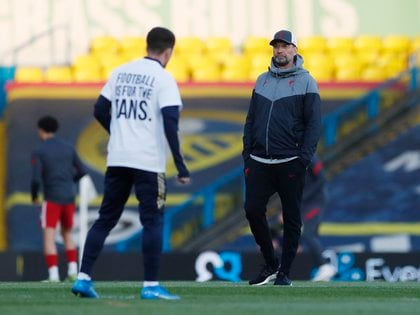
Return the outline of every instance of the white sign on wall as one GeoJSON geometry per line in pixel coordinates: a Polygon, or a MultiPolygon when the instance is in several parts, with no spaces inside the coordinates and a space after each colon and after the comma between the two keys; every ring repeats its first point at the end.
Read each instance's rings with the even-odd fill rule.
{"type": "Polygon", "coordinates": [[[203,38],[210,36],[228,36],[238,48],[249,35],[270,37],[281,28],[290,28],[300,37],[316,34],[327,36],[354,36],[362,32],[381,35],[391,31],[413,35],[420,29],[418,6],[419,0],[405,0],[403,9],[395,0],[376,0],[366,1],[344,0],[154,0],[53,0],[2,0],[0,6],[0,64],[37,65],[45,65],[67,63],[76,56],[87,52],[91,38],[101,35],[110,35],[120,38],[124,36],[144,36],[150,28],[158,25],[171,28],[178,37],[194,35],[203,38]],[[382,14],[374,14],[380,8],[382,14]]]}

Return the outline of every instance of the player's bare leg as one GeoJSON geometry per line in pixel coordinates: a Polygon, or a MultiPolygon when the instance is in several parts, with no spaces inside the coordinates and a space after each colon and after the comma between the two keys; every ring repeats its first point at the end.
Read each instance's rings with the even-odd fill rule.
{"type": "Polygon", "coordinates": [[[44,244],[44,253],[48,269],[49,276],[48,281],[54,282],[58,282],[60,281],[59,277],[58,266],[57,249],[55,243],[55,237],[56,229],[48,227],[43,230],[44,244]]]}
{"type": "Polygon", "coordinates": [[[67,261],[68,265],[67,274],[67,279],[71,281],[72,281],[76,280],[77,276],[78,269],[77,268],[77,252],[75,244],[72,238],[72,229],[68,229],[62,228],[61,234],[63,239],[65,248],[67,261]]]}

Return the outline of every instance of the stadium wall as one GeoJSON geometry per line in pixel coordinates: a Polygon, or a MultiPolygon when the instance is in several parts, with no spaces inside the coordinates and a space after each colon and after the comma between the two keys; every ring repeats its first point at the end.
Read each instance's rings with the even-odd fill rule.
{"type": "MultiPolygon", "coordinates": [[[[8,140],[7,170],[8,168],[6,206],[7,212],[8,242],[12,251],[38,251],[42,249],[42,244],[38,210],[31,205],[29,188],[30,174],[30,154],[37,144],[36,121],[42,116],[48,114],[56,116],[61,125],[58,135],[75,145],[82,159],[86,163],[98,191],[102,194],[107,139],[107,135],[96,122],[92,115],[93,103],[100,90],[100,85],[72,86],[56,86],[52,85],[36,86],[29,85],[9,90],[9,101],[5,117],[8,140]],[[21,229],[23,222],[26,229],[21,229]]],[[[186,199],[193,193],[224,174],[240,163],[241,135],[245,110],[251,89],[247,87],[219,87],[214,94],[215,87],[210,87],[207,95],[204,87],[198,85],[197,89],[183,89],[184,107],[181,129],[186,148],[184,153],[188,159],[188,164],[194,175],[194,184],[185,189],[178,186],[172,179],[177,173],[170,158],[167,171],[168,185],[167,207],[177,204],[186,199]],[[223,90],[231,92],[222,97],[223,90]]],[[[140,227],[136,210],[137,204],[135,197],[130,197],[122,221],[120,230],[111,235],[106,249],[115,251],[132,250],[138,251],[141,247],[140,227]]],[[[89,213],[90,223],[95,219],[101,200],[101,196],[92,202],[89,213]]],[[[226,205],[226,197],[221,195],[216,198],[215,203],[226,205]]],[[[179,233],[173,233],[174,242],[179,244],[179,233]]],[[[218,212],[216,217],[220,219],[229,213],[218,212]]],[[[184,230],[183,238],[188,237],[184,230]]]]}
{"type": "Polygon", "coordinates": [[[215,0],[158,0],[154,1],[140,0],[115,1],[97,0],[68,0],[60,1],[38,0],[3,0],[0,9],[0,37],[2,41],[0,52],[2,63],[20,65],[45,65],[69,63],[76,56],[87,52],[92,38],[102,35],[110,35],[119,38],[125,36],[144,36],[151,27],[161,25],[173,29],[178,37],[197,36],[204,39],[210,36],[222,36],[230,38],[237,48],[243,43],[247,36],[271,37],[280,28],[289,28],[295,31],[298,37],[313,35],[332,36],[355,36],[361,34],[379,35],[398,34],[413,36],[419,35],[420,21],[418,0],[404,0],[404,6],[397,0],[372,0],[368,1],[346,0],[237,0],[233,1],[215,0]],[[379,9],[381,14],[375,14],[379,9]]]}
{"type": "MultiPolygon", "coordinates": [[[[261,256],[257,253],[246,253],[231,251],[222,252],[206,251],[206,252],[175,254],[163,254],[159,278],[163,281],[170,280],[195,281],[203,282],[213,280],[235,282],[247,280],[255,276],[255,268],[261,264],[261,256]]],[[[376,281],[399,282],[420,281],[420,254],[393,254],[389,253],[373,254],[358,254],[342,252],[331,254],[332,262],[336,265],[338,273],[332,281],[376,281]]],[[[122,254],[102,253],[97,260],[92,276],[97,281],[141,281],[143,273],[142,265],[142,257],[139,253],[131,254],[122,254]]],[[[43,255],[39,253],[30,253],[16,254],[8,253],[0,255],[2,266],[0,270],[0,281],[39,281],[47,278],[47,271],[43,255]]],[[[295,280],[309,280],[312,274],[316,271],[313,266],[312,259],[308,254],[299,253],[296,257],[291,273],[291,278],[295,280]]],[[[60,265],[61,279],[66,277],[66,263],[63,255],[61,255],[60,265]]]]}
{"type": "MultiPolygon", "coordinates": [[[[7,150],[7,193],[5,201],[7,212],[8,240],[9,249],[16,251],[41,251],[42,245],[38,210],[31,204],[29,188],[30,176],[30,154],[38,142],[36,130],[36,121],[43,115],[49,114],[57,117],[61,124],[58,135],[75,145],[84,162],[89,166],[90,173],[99,192],[101,193],[105,168],[105,160],[107,135],[94,120],[92,116],[92,106],[101,86],[97,84],[71,85],[49,84],[10,84],[8,88],[8,104],[5,118],[8,141],[7,150]],[[25,229],[20,228],[24,221],[25,229]]],[[[171,179],[176,173],[172,161],[168,161],[168,193],[167,208],[186,200],[193,193],[201,189],[232,169],[241,165],[242,131],[252,86],[248,84],[181,85],[181,93],[184,100],[184,109],[182,116],[181,133],[183,133],[184,153],[194,177],[194,184],[187,189],[178,187],[171,179]]],[[[123,224],[126,228],[112,238],[107,246],[107,250],[120,251],[137,251],[140,247],[140,228],[136,212],[137,200],[133,196],[128,202],[123,224]]],[[[325,85],[321,87],[326,112],[340,105],[346,99],[336,99],[337,95],[351,97],[359,95],[370,86],[325,85]]],[[[179,233],[173,233],[172,244],[182,246],[182,242],[188,239],[195,229],[183,224],[179,233]]],[[[96,211],[100,204],[101,196],[91,203],[89,219],[91,223],[96,217],[96,211]]],[[[216,208],[230,199],[220,194],[215,201],[216,208]]],[[[217,212],[218,218],[220,213],[228,214],[228,212],[217,212]]]]}

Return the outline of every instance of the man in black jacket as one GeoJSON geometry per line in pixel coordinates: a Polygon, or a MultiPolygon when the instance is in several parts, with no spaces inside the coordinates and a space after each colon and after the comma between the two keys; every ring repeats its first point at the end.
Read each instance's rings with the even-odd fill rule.
{"type": "Polygon", "coordinates": [[[263,285],[275,278],[275,285],[292,285],[288,276],[297,251],[302,226],[300,210],[302,193],[307,168],[315,152],[321,130],[320,98],[316,82],[307,71],[302,68],[303,58],[297,54],[297,42],[293,32],[282,30],[275,34],[270,44],[273,48],[273,55],[269,70],[259,76],[254,88],[244,128],[243,146],[244,170],[246,186],[245,212],[255,239],[261,250],[265,261],[264,267],[255,279],[248,282],[252,285],[263,285]],[[266,217],[266,206],[269,199],[274,193],[278,193],[282,202],[284,223],[283,249],[280,263],[274,252],[269,228],[266,217]]]}

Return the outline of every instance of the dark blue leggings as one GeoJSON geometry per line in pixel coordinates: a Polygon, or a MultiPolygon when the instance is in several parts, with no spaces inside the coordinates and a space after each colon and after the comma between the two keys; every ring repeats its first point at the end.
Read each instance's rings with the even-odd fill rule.
{"type": "Polygon", "coordinates": [[[80,271],[90,275],[94,264],[102,249],[106,238],[112,229],[117,223],[120,218],[131,191],[132,186],[134,185],[136,197],[139,202],[139,212],[141,224],[143,225],[142,242],[142,248],[144,264],[144,281],[157,281],[162,247],[162,232],[164,204],[166,197],[166,183],[164,174],[123,167],[108,167],[105,175],[104,190],[104,197],[99,212],[99,217],[94,223],[87,234],[80,271]]]}

